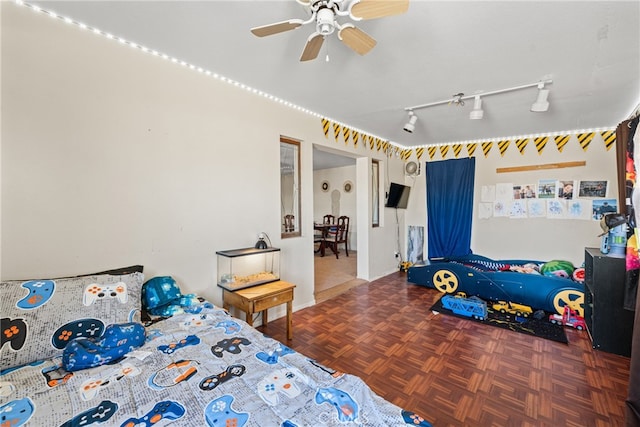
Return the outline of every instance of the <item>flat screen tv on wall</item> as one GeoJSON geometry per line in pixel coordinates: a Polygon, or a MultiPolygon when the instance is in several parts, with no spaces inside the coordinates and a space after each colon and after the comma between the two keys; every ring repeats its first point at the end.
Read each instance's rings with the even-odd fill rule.
{"type": "Polygon", "coordinates": [[[406,209],[407,207],[410,191],[411,187],[396,183],[391,182],[385,206],[386,207],[401,209],[406,209]]]}

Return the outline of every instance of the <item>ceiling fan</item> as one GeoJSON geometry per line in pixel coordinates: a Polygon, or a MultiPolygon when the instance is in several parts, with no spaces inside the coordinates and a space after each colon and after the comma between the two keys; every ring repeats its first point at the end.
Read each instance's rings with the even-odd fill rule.
{"type": "Polygon", "coordinates": [[[295,29],[307,24],[316,22],[316,30],[309,36],[299,61],[306,61],[315,59],[318,55],[326,36],[330,35],[338,29],[338,38],[347,46],[360,55],[367,54],[376,44],[376,40],[350,22],[341,24],[337,21],[337,17],[346,17],[356,21],[380,18],[400,14],[408,10],[409,0],[295,0],[300,4],[309,9],[311,16],[308,20],[296,19],[291,19],[263,26],[251,28],[251,32],[258,37],[263,37],[295,29]]]}

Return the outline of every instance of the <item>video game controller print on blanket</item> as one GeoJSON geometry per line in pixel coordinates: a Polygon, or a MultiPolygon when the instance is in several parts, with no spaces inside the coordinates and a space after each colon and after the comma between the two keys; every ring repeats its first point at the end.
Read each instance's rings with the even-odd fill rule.
{"type": "MultiPolygon", "coordinates": [[[[297,427],[310,426],[430,426],[423,418],[381,399],[359,378],[330,369],[270,338],[219,308],[204,305],[197,321],[185,330],[193,314],[185,313],[155,322],[147,329],[146,342],[119,361],[71,372],[65,371],[62,356],[44,361],[6,369],[0,372],[0,409],[4,424],[32,426],[122,426],[126,427],[177,426],[297,427]]],[[[122,303],[115,297],[92,301],[93,309],[108,304],[117,307],[122,303]]],[[[77,289],[79,296],[86,289],[84,284],[77,289]]],[[[84,307],[81,295],[78,306],[84,307]]]]}
{"type": "Polygon", "coordinates": [[[28,309],[34,309],[46,303],[52,296],[55,290],[55,282],[51,280],[39,280],[35,281],[28,281],[23,283],[21,286],[29,290],[28,294],[15,305],[19,308],[28,309]]]}
{"type": "Polygon", "coordinates": [[[144,281],[144,274],[137,272],[121,275],[104,274],[70,278],[15,281],[7,281],[0,283],[0,311],[2,318],[0,357],[0,369],[5,369],[61,355],[64,348],[72,338],[83,337],[87,338],[99,336],[108,325],[140,320],[141,300],[141,288],[144,281]]]}

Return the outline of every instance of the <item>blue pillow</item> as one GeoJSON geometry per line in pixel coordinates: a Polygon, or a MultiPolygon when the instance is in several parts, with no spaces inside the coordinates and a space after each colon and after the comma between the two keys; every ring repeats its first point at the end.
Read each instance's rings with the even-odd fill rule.
{"type": "Polygon", "coordinates": [[[144,344],[146,337],[145,329],[142,324],[134,322],[129,323],[108,325],[104,333],[99,339],[91,338],[78,338],[71,341],[65,348],[63,352],[62,362],[65,370],[70,372],[98,366],[118,360],[134,349],[144,344]]]}
{"type": "Polygon", "coordinates": [[[186,294],[168,304],[148,310],[149,313],[156,316],[169,317],[177,314],[188,313],[196,314],[200,312],[203,307],[196,294],[186,294]]]}
{"type": "Polygon", "coordinates": [[[149,280],[142,286],[142,307],[146,310],[151,310],[168,305],[183,296],[182,295],[180,289],[173,278],[169,276],[159,276],[149,280]]]}

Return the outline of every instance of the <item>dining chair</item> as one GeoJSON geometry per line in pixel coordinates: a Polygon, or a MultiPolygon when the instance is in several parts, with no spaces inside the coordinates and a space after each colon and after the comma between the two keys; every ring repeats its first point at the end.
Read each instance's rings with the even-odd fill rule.
{"type": "Polygon", "coordinates": [[[321,248],[322,241],[324,237],[325,228],[324,227],[320,227],[314,223],[314,253],[316,253],[320,252],[321,248]]]}
{"type": "MultiPolygon", "coordinates": [[[[327,232],[328,228],[324,228],[319,229],[320,232],[314,234],[314,244],[320,244],[313,252],[321,252],[323,257],[324,249],[322,245],[322,241],[327,237],[327,232]]],[[[323,225],[330,224],[335,224],[335,216],[330,214],[323,215],[323,225]]]]}
{"type": "Polygon", "coordinates": [[[293,214],[288,214],[284,216],[284,231],[287,232],[291,232],[295,231],[295,227],[294,222],[295,218],[293,214]]]}
{"type": "Polygon", "coordinates": [[[335,224],[335,216],[330,214],[327,214],[323,216],[323,223],[326,224],[335,224]]]}
{"type": "Polygon", "coordinates": [[[347,256],[349,256],[348,252],[349,234],[349,224],[350,218],[347,216],[342,215],[338,219],[338,223],[343,222],[345,226],[343,241],[339,242],[340,243],[344,243],[345,245],[345,251],[347,256]]]}
{"type": "MultiPolygon", "coordinates": [[[[321,248],[320,252],[321,256],[324,256],[325,251],[327,248],[332,250],[331,251],[335,254],[337,259],[339,259],[339,250],[338,245],[341,243],[345,243],[344,237],[345,235],[345,223],[344,218],[339,218],[338,222],[335,226],[328,228],[325,236],[322,240],[320,248],[321,248]]],[[[347,256],[348,256],[348,251],[346,252],[347,256]]]]}

